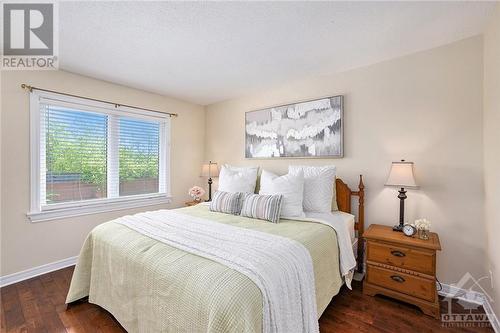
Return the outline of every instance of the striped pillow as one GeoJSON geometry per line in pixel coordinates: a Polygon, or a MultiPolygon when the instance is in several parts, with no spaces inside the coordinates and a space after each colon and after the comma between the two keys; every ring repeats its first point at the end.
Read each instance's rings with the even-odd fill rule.
{"type": "Polygon", "coordinates": [[[210,203],[209,209],[215,212],[219,212],[236,215],[240,214],[241,206],[241,202],[240,200],[242,193],[239,192],[233,193],[221,191],[216,191],[210,203]]]}
{"type": "Polygon", "coordinates": [[[278,223],[281,211],[283,199],[283,195],[279,194],[272,195],[244,194],[243,198],[243,202],[240,215],[242,216],[265,220],[269,221],[273,223],[278,223]]]}

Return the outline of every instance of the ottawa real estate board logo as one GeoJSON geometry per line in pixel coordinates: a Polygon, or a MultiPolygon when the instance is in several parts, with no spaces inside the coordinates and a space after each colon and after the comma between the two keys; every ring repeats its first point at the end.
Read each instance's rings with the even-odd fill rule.
{"type": "Polygon", "coordinates": [[[2,25],[3,33],[1,70],[50,70],[58,68],[58,57],[57,18],[56,3],[41,2],[29,3],[2,3],[2,25]]]}

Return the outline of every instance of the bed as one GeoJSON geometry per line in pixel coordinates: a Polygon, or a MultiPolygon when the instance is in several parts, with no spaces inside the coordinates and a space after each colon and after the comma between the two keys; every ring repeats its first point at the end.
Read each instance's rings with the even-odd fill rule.
{"type": "MultiPolygon", "coordinates": [[[[90,303],[97,304],[110,312],[128,332],[263,332],[263,296],[261,290],[248,276],[223,264],[164,243],[140,233],[112,220],[95,228],[88,236],[81,251],[72,279],[66,302],[70,303],[86,297],[90,303]]],[[[315,301],[318,319],[344,283],[339,267],[340,257],[337,233],[331,226],[313,221],[282,220],[277,224],[244,217],[211,212],[206,205],[199,205],[176,209],[176,213],[195,219],[204,219],[236,227],[249,232],[253,230],[290,239],[303,245],[310,255],[314,274],[315,301]]],[[[358,221],[353,224],[358,236],[364,231],[364,187],[361,175],[357,191],[353,191],[340,179],[336,179],[337,203],[340,212],[351,213],[351,197],[358,196],[358,221]]],[[[357,243],[357,270],[362,269],[362,257],[361,244],[356,237],[350,237],[351,246],[357,243]]]]}

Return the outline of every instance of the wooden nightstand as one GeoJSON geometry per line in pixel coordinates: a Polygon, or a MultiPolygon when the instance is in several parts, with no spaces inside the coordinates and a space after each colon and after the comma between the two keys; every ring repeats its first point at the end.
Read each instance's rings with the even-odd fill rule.
{"type": "Polygon", "coordinates": [[[366,278],[363,285],[363,293],[372,296],[379,294],[391,297],[416,305],[426,314],[438,318],[440,314],[439,307],[439,302],[436,289],[436,251],[441,249],[438,234],[430,233],[429,240],[422,240],[405,236],[402,232],[394,232],[390,226],[371,225],[362,236],[367,242],[366,278]]]}
{"type": "Polygon", "coordinates": [[[204,201],[188,201],[190,202],[185,202],[185,205],[189,207],[189,206],[193,206],[198,204],[204,201]]]}

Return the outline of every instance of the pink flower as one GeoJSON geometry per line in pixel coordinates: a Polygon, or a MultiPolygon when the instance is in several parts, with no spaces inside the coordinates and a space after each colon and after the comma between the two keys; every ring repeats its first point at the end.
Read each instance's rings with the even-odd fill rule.
{"type": "Polygon", "coordinates": [[[188,194],[189,195],[194,199],[198,199],[199,200],[205,194],[205,190],[202,188],[198,186],[193,186],[193,187],[189,189],[188,194]]]}

